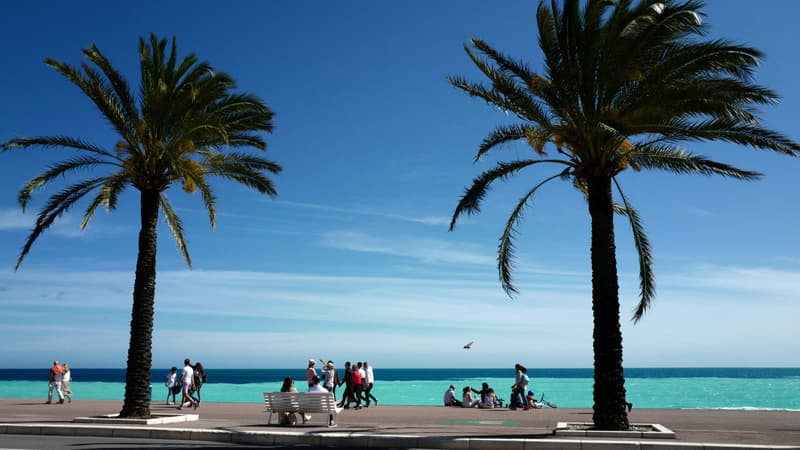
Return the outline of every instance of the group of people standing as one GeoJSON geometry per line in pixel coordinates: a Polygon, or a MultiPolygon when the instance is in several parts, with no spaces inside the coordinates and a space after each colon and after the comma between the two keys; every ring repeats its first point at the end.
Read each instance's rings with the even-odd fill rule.
{"type": "Polygon", "coordinates": [[[203,384],[208,380],[202,363],[198,362],[192,365],[189,358],[185,358],[183,371],[178,375],[177,367],[173,366],[170,372],[165,379],[165,385],[168,389],[166,405],[178,404],[176,401],[176,394],[180,392],[182,396],[178,409],[185,407],[192,406],[196,409],[200,406],[201,398],[201,391],[203,384]],[[172,402],[169,401],[172,397],[172,402]]]}
{"type": "Polygon", "coordinates": [[[319,360],[323,365],[320,371],[322,376],[317,375],[315,359],[309,359],[306,371],[306,377],[310,387],[315,376],[322,381],[322,388],[336,396],[336,387],[345,386],[339,406],[348,409],[351,404],[355,403],[354,409],[361,409],[362,401],[365,407],[369,407],[370,403],[378,404],[378,400],[372,393],[375,381],[373,369],[367,361],[359,362],[352,365],[348,360],[344,366],[344,375],[341,379],[332,360],[319,360]]]}
{"type": "Polygon", "coordinates": [[[56,392],[59,404],[63,404],[66,398],[70,404],[72,399],[71,382],[71,372],[68,364],[60,364],[58,360],[55,360],[52,367],[50,368],[48,394],[46,404],[51,404],[53,399],[53,393],[56,392]]]}

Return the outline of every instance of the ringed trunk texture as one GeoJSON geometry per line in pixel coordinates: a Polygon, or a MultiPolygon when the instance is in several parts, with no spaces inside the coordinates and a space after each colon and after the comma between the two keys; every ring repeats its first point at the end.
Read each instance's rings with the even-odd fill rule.
{"type": "Polygon", "coordinates": [[[603,176],[588,178],[589,209],[591,217],[592,302],[594,326],[593,339],[594,360],[593,421],[595,429],[606,430],[625,430],[629,428],[629,422],[626,410],[626,391],[624,385],[624,379],[622,351],[622,337],[620,324],[618,283],[613,220],[613,203],[610,177],[603,176]]]}
{"type": "Polygon", "coordinates": [[[126,374],[125,398],[120,417],[150,418],[150,404],[149,393],[152,358],[152,337],[154,318],[157,236],[157,225],[159,209],[159,191],[142,191],[140,202],[141,226],[138,243],[138,255],[136,269],[130,330],[130,338],[126,374]]]}

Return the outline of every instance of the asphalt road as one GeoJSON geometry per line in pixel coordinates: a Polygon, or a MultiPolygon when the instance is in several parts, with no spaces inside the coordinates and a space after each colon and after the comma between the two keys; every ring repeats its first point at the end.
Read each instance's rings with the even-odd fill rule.
{"type": "MultiPolygon", "coordinates": [[[[265,450],[330,450],[334,447],[314,447],[306,445],[294,446],[262,446],[230,444],[214,442],[175,440],[134,439],[126,438],[84,437],[31,435],[0,435],[0,450],[112,450],[135,449],[198,450],[265,450]]],[[[337,446],[336,450],[355,450],[355,447],[348,449],[337,446]]]]}
{"type": "Polygon", "coordinates": [[[137,449],[172,449],[176,450],[191,449],[199,450],[228,449],[246,450],[255,449],[263,450],[265,447],[249,446],[241,446],[230,444],[211,442],[168,440],[134,439],[122,438],[86,437],[26,435],[1,435],[0,440],[0,450],[18,449],[43,450],[73,450],[77,449],[86,450],[137,449]]]}

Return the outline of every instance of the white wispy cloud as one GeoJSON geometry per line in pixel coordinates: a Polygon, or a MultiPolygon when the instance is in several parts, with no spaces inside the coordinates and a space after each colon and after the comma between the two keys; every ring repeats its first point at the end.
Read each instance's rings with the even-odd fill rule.
{"type": "Polygon", "coordinates": [[[443,216],[413,216],[388,213],[374,209],[364,208],[342,207],[316,204],[301,202],[284,201],[278,200],[275,204],[299,208],[309,209],[354,215],[379,217],[392,220],[415,223],[434,226],[443,226],[450,223],[450,218],[443,216]]]}
{"type": "Polygon", "coordinates": [[[5,208],[0,210],[0,230],[6,230],[31,229],[35,221],[34,217],[31,215],[24,215],[20,209],[5,208]]]}
{"type": "Polygon", "coordinates": [[[383,254],[410,258],[427,263],[445,263],[493,265],[495,260],[492,251],[484,249],[479,246],[437,239],[394,236],[390,238],[380,237],[358,232],[346,231],[334,231],[323,233],[321,243],[322,245],[331,248],[361,252],[383,254]]]}
{"type": "MultiPolygon", "coordinates": [[[[92,235],[113,235],[131,232],[136,229],[133,226],[101,224],[96,220],[90,222],[85,230],[80,230],[80,220],[73,214],[66,213],[59,217],[45,233],[71,238],[78,237],[84,237],[92,235]]],[[[23,214],[21,210],[10,208],[0,209],[0,230],[29,230],[34,227],[36,220],[36,215],[32,213],[23,214]]]]}
{"type": "MultiPolygon", "coordinates": [[[[462,272],[392,276],[342,276],[323,273],[195,270],[159,271],[157,281],[154,356],[166,362],[185,354],[185,341],[203,349],[201,358],[217,365],[240,365],[251,356],[258,359],[252,366],[264,367],[267,360],[284,367],[300,353],[306,357],[330,357],[338,361],[356,356],[376,359],[385,366],[403,364],[388,361],[415,361],[430,360],[434,364],[471,364],[469,359],[437,360],[437,353],[463,345],[462,341],[477,340],[486,364],[522,356],[552,364],[591,365],[591,294],[587,275],[554,268],[549,275],[520,280],[521,295],[511,300],[502,292],[494,274],[465,276],[462,272]],[[202,324],[200,329],[185,329],[186,323],[202,324]]],[[[742,347],[758,353],[775,344],[800,337],[794,322],[797,315],[796,296],[800,271],[751,267],[698,266],[663,276],[658,301],[642,323],[634,327],[626,318],[637,297],[621,291],[627,361],[632,364],[657,364],[664,357],[687,365],[693,362],[687,354],[699,343],[721,355],[734,355],[742,347]],[[666,346],[663,336],[674,334],[675,326],[682,332],[666,346]],[[756,335],[746,331],[753,327],[770,331],[756,335]]],[[[57,272],[33,270],[0,274],[0,309],[15,312],[0,323],[0,336],[24,334],[30,338],[29,351],[59,349],[59,330],[65,331],[89,353],[125,354],[133,277],[132,272],[57,272]]],[[[448,357],[476,357],[478,352],[448,357]]],[[[70,354],[66,347],[57,354],[70,354]]]]}
{"type": "Polygon", "coordinates": [[[779,269],[763,267],[733,267],[713,265],[699,265],[689,272],[670,276],[667,280],[675,287],[696,290],[712,290],[729,294],[734,293],[740,296],[744,294],[758,298],[783,299],[793,299],[800,290],[800,272],[795,270],[779,269]]]}

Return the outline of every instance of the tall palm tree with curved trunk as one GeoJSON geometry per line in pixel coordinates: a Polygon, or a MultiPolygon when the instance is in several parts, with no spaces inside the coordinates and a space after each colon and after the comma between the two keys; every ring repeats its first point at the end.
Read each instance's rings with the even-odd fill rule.
{"type": "Polygon", "coordinates": [[[472,83],[461,77],[448,77],[450,84],[516,116],[522,122],[497,126],[479,145],[476,162],[505,143],[523,141],[534,151],[531,158],[499,163],[477,177],[461,198],[452,216],[451,231],[462,213],[476,214],[493,181],[507,179],[530,167],[555,166],[554,174],[541,180],[522,196],[505,224],[498,250],[498,267],[501,286],[511,297],[517,292],[512,279],[514,239],[521,216],[539,188],[553,180],[569,181],[585,197],[591,220],[591,249],[594,368],[593,421],[596,429],[621,430],[629,428],[624,381],[613,214],[618,213],[628,218],[639,258],[640,300],[632,318],[638,323],[656,297],[651,248],[638,214],[618,183],[617,176],[624,171],[659,170],[679,174],[717,175],[746,181],[758,178],[760,174],[711,160],[680,147],[683,143],[724,141],[799,157],[800,146],[784,135],[760,126],[755,106],[776,103],[777,93],[753,83],[753,72],[762,56],[758,50],[723,40],[706,40],[700,1],[642,0],[635,4],[632,0],[554,0],[540,3],[537,10],[539,44],[544,56],[544,69],[541,75],[520,61],[508,57],[481,40],[473,39],[464,49],[480,71],[489,79],[490,84],[472,83]]]}
{"type": "Polygon", "coordinates": [[[130,186],[139,191],[141,227],[139,234],[126,377],[125,400],[120,416],[125,417],[150,417],[149,394],[156,272],[157,222],[161,212],[187,264],[191,267],[191,259],[185,243],[182,223],[164,192],[177,183],[188,193],[199,192],[213,228],[216,220],[216,199],[208,179],[215,176],[235,181],[268,196],[276,196],[277,192],[268,174],[282,171],[279,165],[256,154],[231,150],[240,147],[267,150],[261,132],[272,132],[274,114],[265,103],[254,95],[233,92],[236,83],[229,75],[217,71],[191,54],[179,60],[174,37],[171,45],[151,34],[149,42],[141,37],[139,41],[141,84],[137,97],[133,95],[128,83],[95,45],[82,51],[89,62],[76,66],[46,58],[45,64],[54,69],[76,86],[92,101],[117,134],[119,141],[110,146],[95,145],[78,138],[64,136],[18,137],[3,143],[3,149],[38,147],[65,149],[77,151],[73,156],[49,167],[26,184],[19,193],[19,202],[24,211],[34,192],[55,180],[79,171],[92,170],[98,174],[68,185],[50,197],[38,214],[36,222],[16,262],[17,270],[38,237],[81,199],[90,198],[80,226],[84,229],[99,206],[111,211],[117,208],[120,195],[130,186]]]}

